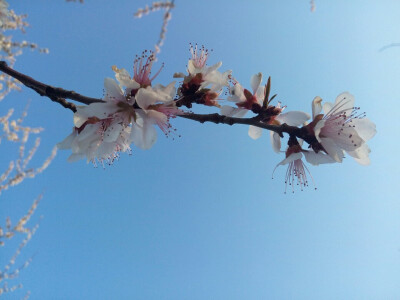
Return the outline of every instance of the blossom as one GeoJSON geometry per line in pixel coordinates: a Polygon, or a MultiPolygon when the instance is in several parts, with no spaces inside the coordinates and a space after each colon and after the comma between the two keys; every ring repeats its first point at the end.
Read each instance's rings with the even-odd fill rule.
{"type": "Polygon", "coordinates": [[[57,144],[59,149],[71,149],[72,153],[68,159],[69,162],[73,162],[82,159],[86,157],[88,162],[90,161],[96,166],[96,160],[104,165],[104,162],[111,164],[114,160],[118,158],[120,152],[130,152],[130,127],[122,127],[117,130],[112,125],[108,124],[106,119],[95,123],[86,125],[82,131],[75,127],[74,126],[72,133],[61,142],[57,144]]]}
{"type": "Polygon", "coordinates": [[[351,156],[359,163],[367,166],[370,162],[369,156],[370,150],[366,142],[372,138],[376,133],[376,127],[374,123],[365,117],[365,113],[359,113],[359,108],[354,106],[354,96],[345,91],[337,97],[334,104],[328,103],[321,105],[322,100],[319,96],[312,101],[313,118],[313,122],[308,125],[309,129],[314,131],[316,138],[326,153],[338,162],[342,162],[345,152],[351,156]],[[325,114],[320,114],[322,108],[325,114]]]}
{"type": "Polygon", "coordinates": [[[183,78],[183,83],[178,92],[183,96],[190,97],[196,94],[198,99],[197,103],[209,106],[219,106],[217,99],[224,87],[229,85],[228,81],[231,75],[231,71],[227,71],[223,73],[216,70],[222,66],[222,62],[219,62],[211,66],[207,66],[207,62],[209,54],[209,51],[202,46],[200,51],[196,43],[195,47],[191,46],[190,45],[191,59],[189,59],[187,69],[188,75],[181,73],[174,73],[174,78],[183,78]]]}
{"type": "Polygon", "coordinates": [[[288,184],[292,186],[292,192],[294,192],[294,184],[299,185],[301,190],[305,187],[309,185],[307,174],[311,177],[315,187],[315,184],[313,178],[309,170],[306,165],[302,162],[303,155],[308,163],[315,165],[331,163],[336,162],[331,157],[321,152],[317,153],[313,151],[306,150],[302,149],[302,141],[298,142],[295,138],[289,138],[289,146],[285,153],[285,159],[280,162],[275,168],[273,172],[274,173],[278,166],[288,164],[288,166],[285,177],[285,192],[286,194],[288,184]]]}
{"type": "Polygon", "coordinates": [[[264,87],[260,86],[263,77],[262,73],[257,73],[251,77],[251,84],[252,92],[244,88],[241,84],[237,82],[231,87],[229,91],[230,95],[227,99],[229,101],[235,102],[237,108],[229,106],[222,106],[221,110],[221,114],[226,116],[233,117],[243,117],[248,111],[253,109],[253,106],[257,106],[261,107],[263,105],[264,95],[264,87]]]}
{"type": "MultiPolygon", "coordinates": [[[[122,76],[116,76],[119,81],[119,85],[114,79],[108,78],[104,80],[105,93],[104,102],[95,103],[85,106],[78,106],[73,118],[75,127],[70,135],[57,145],[61,149],[71,149],[72,153],[68,160],[70,162],[85,158],[95,164],[97,159],[100,163],[106,162],[111,163],[118,157],[120,152],[130,152],[131,134],[130,124],[136,119],[135,109],[133,107],[135,100],[130,94],[125,94],[120,86],[126,86],[126,90],[137,88],[140,86],[133,81],[129,82],[126,77],[125,80],[120,80],[122,76]]],[[[118,70],[117,74],[125,74],[125,70],[118,70]]]]}
{"type": "Polygon", "coordinates": [[[157,133],[153,125],[157,125],[167,136],[171,131],[172,127],[169,122],[169,118],[174,118],[178,115],[184,113],[177,108],[173,99],[176,92],[174,81],[167,86],[157,85],[154,87],[140,88],[136,95],[136,100],[139,107],[136,111],[138,117],[136,121],[132,126],[132,133],[131,135],[133,143],[138,147],[142,149],[148,149],[153,146],[157,138],[157,133]]]}
{"type": "Polygon", "coordinates": [[[174,82],[166,86],[158,85],[152,86],[152,82],[161,70],[151,77],[152,66],[155,59],[153,52],[144,51],[142,56],[135,58],[132,77],[125,69],[119,69],[115,66],[112,67],[117,81],[111,78],[106,78],[104,82],[105,94],[103,101],[85,106],[78,106],[74,116],[74,125],[73,132],[57,146],[62,149],[72,149],[72,154],[68,160],[73,161],[86,157],[88,161],[96,162],[96,161],[112,163],[118,157],[120,152],[131,152],[130,146],[132,142],[141,149],[148,149],[156,142],[157,134],[154,125],[158,125],[166,135],[172,130],[169,120],[182,112],[176,107],[174,99],[176,91],[174,82]]]}

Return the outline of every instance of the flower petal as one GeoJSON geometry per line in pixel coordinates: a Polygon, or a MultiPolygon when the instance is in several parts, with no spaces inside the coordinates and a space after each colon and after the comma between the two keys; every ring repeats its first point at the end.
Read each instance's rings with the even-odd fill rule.
{"type": "Polygon", "coordinates": [[[313,120],[321,111],[322,109],[321,101],[322,103],[322,98],[318,96],[314,98],[312,102],[312,116],[313,120]]]}
{"type": "Polygon", "coordinates": [[[251,125],[250,124],[248,132],[249,136],[253,139],[259,139],[262,134],[262,128],[251,125]]]}
{"type": "Polygon", "coordinates": [[[236,108],[229,106],[226,105],[221,107],[221,114],[225,116],[232,117],[243,117],[248,111],[247,109],[241,108],[236,108]]]}
{"type": "Polygon", "coordinates": [[[300,111],[291,111],[286,113],[278,115],[275,119],[281,123],[281,124],[285,123],[290,126],[298,126],[303,125],[309,118],[310,120],[310,115],[304,112],[300,111]]]}
{"type": "Polygon", "coordinates": [[[369,165],[370,163],[369,154],[371,151],[367,144],[364,143],[364,144],[353,151],[346,151],[349,155],[353,157],[359,164],[365,165],[369,165]]]}
{"type": "Polygon", "coordinates": [[[105,130],[103,138],[103,142],[108,142],[108,143],[116,141],[121,133],[123,126],[120,124],[114,124],[116,123],[112,124],[105,130]]]}
{"type": "Polygon", "coordinates": [[[136,101],[140,108],[145,109],[146,109],[151,105],[155,104],[161,97],[162,99],[162,94],[161,96],[156,92],[149,87],[150,88],[140,88],[137,93],[135,97],[136,97],[136,101]]]}
{"type": "Polygon", "coordinates": [[[261,72],[259,72],[251,77],[251,85],[253,93],[253,94],[257,94],[256,93],[261,83],[262,79],[263,76],[261,72]]]}
{"type": "Polygon", "coordinates": [[[274,151],[274,152],[279,153],[281,148],[281,139],[278,133],[271,131],[270,132],[270,138],[272,147],[274,151]]]}
{"type": "Polygon", "coordinates": [[[284,165],[294,161],[298,159],[301,159],[302,157],[302,153],[300,152],[295,152],[297,153],[293,153],[279,163],[277,166],[282,165],[284,165]]]}
{"type": "Polygon", "coordinates": [[[110,78],[105,78],[104,81],[105,95],[104,99],[107,101],[110,99],[114,99],[120,101],[126,100],[125,99],[123,92],[120,87],[114,79],[110,78]]]}
{"type": "Polygon", "coordinates": [[[58,149],[62,149],[60,150],[67,149],[71,149],[73,141],[74,141],[77,135],[77,133],[75,129],[73,127],[73,132],[69,135],[62,141],[57,144],[58,149]]]}
{"type": "Polygon", "coordinates": [[[338,147],[334,142],[334,141],[329,138],[320,138],[320,142],[328,154],[337,162],[342,162],[343,156],[344,158],[343,150],[338,147]]]}
{"type": "Polygon", "coordinates": [[[141,119],[143,120],[143,125],[141,126],[135,123],[132,125],[131,134],[131,138],[134,144],[138,147],[144,150],[150,149],[153,146],[157,139],[157,133],[152,123],[145,119],[141,119]]]}
{"type": "Polygon", "coordinates": [[[354,106],[355,99],[353,95],[347,92],[342,92],[344,93],[339,94],[335,100],[335,106],[340,104],[342,110],[352,110],[354,106]]]}
{"type": "Polygon", "coordinates": [[[365,141],[367,141],[373,137],[376,133],[376,126],[373,122],[366,118],[361,118],[363,119],[354,119],[352,120],[353,124],[357,127],[355,127],[359,136],[365,141]]]}
{"type": "Polygon", "coordinates": [[[336,162],[333,158],[328,155],[321,152],[317,153],[316,153],[313,151],[308,151],[304,150],[303,153],[307,162],[313,165],[325,164],[330,163],[334,163],[336,162]]]}

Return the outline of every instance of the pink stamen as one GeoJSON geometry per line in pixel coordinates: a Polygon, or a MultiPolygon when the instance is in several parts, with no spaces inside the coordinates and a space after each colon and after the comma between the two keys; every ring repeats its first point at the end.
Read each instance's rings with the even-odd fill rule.
{"type": "Polygon", "coordinates": [[[190,50],[192,57],[193,63],[196,68],[203,68],[205,65],[208,58],[209,53],[208,49],[205,49],[203,45],[201,48],[201,52],[196,43],[194,48],[192,44],[190,44],[190,50]]]}
{"type": "Polygon", "coordinates": [[[150,54],[148,55],[147,50],[143,52],[141,58],[137,57],[134,62],[134,77],[133,77],[136,82],[143,86],[150,86],[152,82],[159,74],[165,65],[163,63],[161,67],[158,71],[152,78],[150,78],[151,70],[153,64],[155,60],[155,56],[150,50],[150,54]],[[143,61],[146,60],[145,62],[143,61]]]}

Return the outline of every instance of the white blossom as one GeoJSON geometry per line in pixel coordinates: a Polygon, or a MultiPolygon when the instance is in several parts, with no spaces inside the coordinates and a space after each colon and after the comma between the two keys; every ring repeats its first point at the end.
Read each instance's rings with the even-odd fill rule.
{"type": "Polygon", "coordinates": [[[318,141],[329,155],[337,162],[342,162],[345,152],[351,156],[359,163],[367,166],[370,162],[369,156],[370,150],[366,142],[376,134],[376,127],[374,123],[365,117],[364,113],[359,114],[359,108],[354,107],[354,96],[345,91],[337,97],[334,104],[326,103],[322,106],[321,103],[322,99],[318,97],[313,100],[312,106],[314,119],[313,123],[315,135],[318,141]],[[322,108],[325,114],[320,114],[322,108]]]}

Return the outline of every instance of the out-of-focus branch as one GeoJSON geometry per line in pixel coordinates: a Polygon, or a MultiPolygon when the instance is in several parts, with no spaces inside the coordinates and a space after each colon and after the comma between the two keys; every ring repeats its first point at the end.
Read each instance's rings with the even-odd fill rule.
{"type": "Polygon", "coordinates": [[[147,6],[143,9],[139,8],[135,14],[133,15],[137,18],[141,18],[144,15],[157,11],[161,9],[165,9],[166,10],[163,17],[163,22],[160,33],[158,42],[155,45],[155,54],[156,54],[160,53],[162,45],[164,44],[164,41],[166,37],[167,27],[170,20],[172,16],[171,14],[171,10],[175,7],[174,0],[172,1],[167,1],[163,2],[159,1],[153,2],[151,6],[145,5],[147,6]]]}
{"type": "MultiPolygon", "coordinates": [[[[36,231],[39,225],[37,224],[31,228],[24,227],[30,219],[34,213],[43,195],[40,195],[33,203],[30,208],[26,215],[24,215],[13,227],[11,221],[8,217],[4,229],[0,225],[0,246],[4,246],[6,240],[9,240],[16,236],[17,233],[25,234],[25,238],[23,239],[7,264],[4,268],[0,269],[0,284],[0,295],[7,293],[12,292],[17,289],[22,288],[22,285],[20,284],[9,286],[8,281],[16,278],[22,270],[26,268],[31,262],[32,258],[25,261],[22,265],[18,267],[14,267],[17,259],[20,254],[22,250],[28,243],[36,231]]],[[[29,295],[29,291],[27,294],[29,295]]]]}
{"type": "Polygon", "coordinates": [[[18,151],[18,158],[10,161],[6,170],[0,170],[0,195],[4,189],[5,191],[10,187],[18,185],[26,178],[33,178],[38,174],[44,171],[55,157],[57,150],[56,146],[52,151],[48,158],[39,167],[35,168],[28,167],[28,166],[39,146],[40,142],[40,138],[36,138],[35,142],[27,154],[25,153],[27,149],[26,145],[31,134],[37,134],[41,132],[43,128],[35,128],[22,126],[23,119],[26,115],[26,110],[21,117],[16,120],[11,119],[14,111],[11,108],[5,116],[0,116],[0,124],[3,128],[3,134],[0,135],[0,141],[5,140],[19,144],[18,151]]]}

